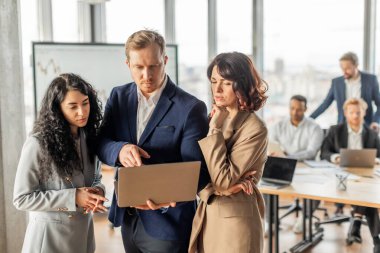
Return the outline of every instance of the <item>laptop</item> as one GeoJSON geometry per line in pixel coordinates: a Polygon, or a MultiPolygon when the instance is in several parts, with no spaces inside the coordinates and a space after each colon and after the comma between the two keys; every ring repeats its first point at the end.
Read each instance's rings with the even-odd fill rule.
{"type": "Polygon", "coordinates": [[[340,166],[343,167],[347,167],[368,168],[373,168],[375,164],[375,160],[377,152],[377,149],[340,149],[340,166]]]}
{"type": "Polygon", "coordinates": [[[139,167],[120,167],[118,170],[118,181],[115,181],[115,190],[117,201],[119,207],[128,207],[146,204],[147,199],[151,200],[157,204],[163,203],[195,200],[196,198],[201,162],[199,161],[195,161],[193,162],[185,162],[147,165],[143,165],[139,167]]]}
{"type": "Polygon", "coordinates": [[[265,164],[263,173],[261,181],[261,185],[266,186],[271,186],[276,188],[280,188],[285,187],[291,184],[294,174],[297,162],[297,160],[295,159],[286,158],[269,156],[265,164]]]}

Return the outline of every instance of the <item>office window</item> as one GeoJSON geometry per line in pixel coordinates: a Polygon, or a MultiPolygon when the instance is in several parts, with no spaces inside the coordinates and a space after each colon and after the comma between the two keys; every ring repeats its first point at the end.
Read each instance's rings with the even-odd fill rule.
{"type": "Polygon", "coordinates": [[[376,15],[376,31],[375,46],[375,50],[376,54],[375,59],[375,73],[377,76],[379,80],[380,78],[380,46],[378,45],[380,42],[380,3],[378,0],[377,4],[376,15]]]}
{"type": "MultiPolygon", "coordinates": [[[[350,0],[311,0],[307,1],[299,0],[266,0],[264,4],[264,79],[269,83],[269,98],[264,110],[264,117],[268,125],[288,116],[288,101],[293,94],[300,94],[308,97],[308,108],[307,115],[314,111],[326,96],[331,84],[331,79],[342,74],[339,67],[339,57],[347,51],[352,51],[358,54],[359,61],[362,61],[363,42],[363,27],[364,1],[350,0]]],[[[337,117],[336,106],[334,102],[330,108],[317,118],[317,122],[324,128],[337,123],[337,117]]]]}
{"type": "Polygon", "coordinates": [[[141,0],[137,1],[131,0],[113,0],[106,2],[106,20],[107,41],[113,43],[124,43],[133,32],[146,28],[152,29],[157,31],[164,36],[164,0],[141,0]]]}
{"type": "Polygon", "coordinates": [[[53,30],[53,37],[54,41],[59,42],[79,42],[78,21],[78,0],[52,0],[52,8],[53,30]]]}
{"type": "Polygon", "coordinates": [[[237,51],[250,55],[252,54],[252,1],[240,0],[221,0],[217,2],[217,53],[237,51]]]}
{"type": "Polygon", "coordinates": [[[206,73],[208,52],[207,47],[207,1],[199,0],[182,0],[176,2],[176,40],[178,44],[179,79],[178,83],[180,87],[202,100],[207,104],[208,100],[209,88],[210,88],[206,73]],[[194,13],[196,13],[196,18],[194,18],[194,13]]]}
{"type": "Polygon", "coordinates": [[[24,92],[25,114],[25,119],[26,133],[28,134],[32,129],[34,118],[34,100],[33,71],[31,63],[32,55],[32,41],[38,41],[37,11],[37,6],[36,1],[22,0],[20,3],[21,32],[22,48],[22,65],[24,85],[24,92]]]}

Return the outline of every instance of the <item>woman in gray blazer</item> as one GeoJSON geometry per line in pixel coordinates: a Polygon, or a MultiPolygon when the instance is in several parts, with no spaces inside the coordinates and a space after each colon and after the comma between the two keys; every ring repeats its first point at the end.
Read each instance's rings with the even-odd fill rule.
{"type": "Polygon", "coordinates": [[[96,169],[95,146],[96,133],[102,118],[101,113],[101,105],[92,86],[75,74],[61,74],[50,84],[43,99],[40,111],[31,135],[27,139],[23,147],[17,170],[15,181],[13,203],[18,210],[29,211],[29,222],[24,241],[22,252],[59,252],[66,253],[70,252],[85,253],[95,251],[95,243],[92,216],[89,212],[106,211],[103,205],[105,189],[100,181],[101,177],[100,171],[96,169]]]}

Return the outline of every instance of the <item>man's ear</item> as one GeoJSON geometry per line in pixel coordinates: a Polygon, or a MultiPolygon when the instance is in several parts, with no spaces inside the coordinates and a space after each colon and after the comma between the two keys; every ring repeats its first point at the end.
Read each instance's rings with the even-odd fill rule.
{"type": "Polygon", "coordinates": [[[166,65],[168,61],[168,57],[169,56],[165,55],[164,60],[164,64],[166,65]]]}
{"type": "Polygon", "coordinates": [[[130,67],[130,63],[127,58],[125,62],[126,63],[128,67],[130,67]]]}

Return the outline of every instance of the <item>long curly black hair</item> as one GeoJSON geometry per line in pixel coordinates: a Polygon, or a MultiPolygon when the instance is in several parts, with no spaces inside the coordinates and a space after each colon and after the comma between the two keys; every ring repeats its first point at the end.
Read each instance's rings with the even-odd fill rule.
{"type": "Polygon", "coordinates": [[[93,162],[95,158],[95,147],[97,132],[102,119],[102,114],[101,103],[97,96],[96,92],[91,85],[76,74],[68,73],[64,73],[55,78],[50,84],[46,92],[42,101],[40,110],[36,121],[35,121],[32,133],[35,134],[39,142],[41,149],[40,155],[38,159],[40,167],[40,180],[47,180],[51,175],[56,173],[61,177],[72,176],[74,171],[82,169],[80,165],[80,159],[75,146],[75,142],[70,130],[70,126],[63,114],[60,106],[68,91],[76,90],[89,97],[90,112],[86,126],[82,128],[86,136],[89,159],[93,162]],[[56,170],[53,170],[52,164],[54,164],[56,170]]]}

